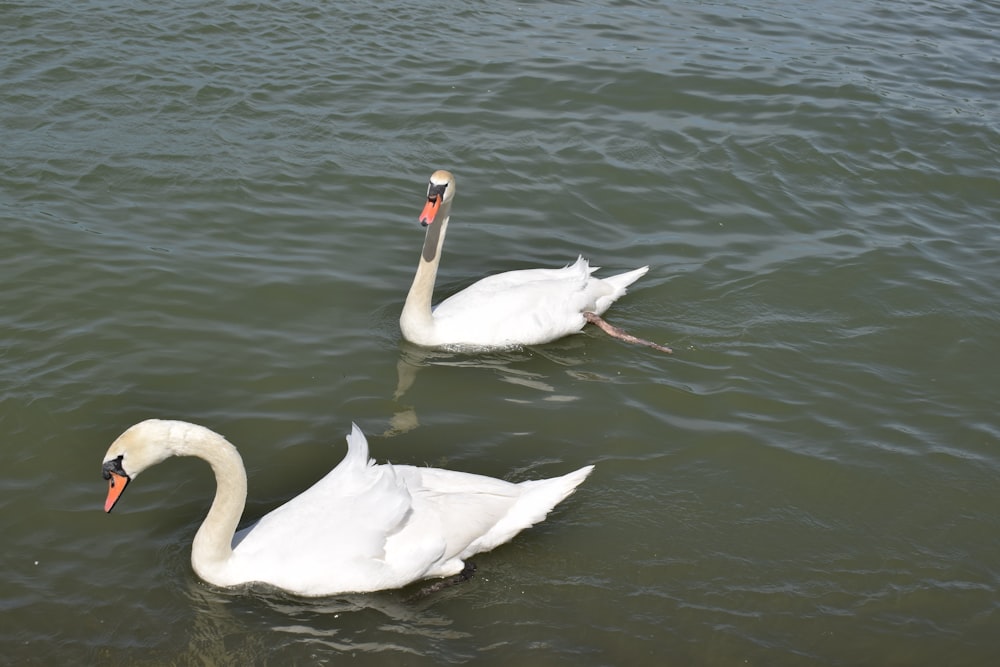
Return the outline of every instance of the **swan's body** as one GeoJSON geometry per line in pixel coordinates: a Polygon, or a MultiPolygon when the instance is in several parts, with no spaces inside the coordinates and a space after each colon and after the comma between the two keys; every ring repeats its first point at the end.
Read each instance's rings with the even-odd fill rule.
{"type": "Polygon", "coordinates": [[[440,469],[374,463],[369,459],[367,441],[356,425],[348,438],[348,452],[342,462],[310,488],[241,531],[235,532],[246,502],[246,473],[239,453],[224,437],[206,428],[181,421],[147,420],[128,429],[111,446],[104,461],[104,476],[111,480],[105,510],[110,512],[127,483],[146,468],[174,455],[193,455],[204,459],[212,466],[218,485],[213,505],[194,538],[191,558],[194,571],[203,579],[220,587],[261,582],[301,595],[316,596],[397,588],[424,578],[456,575],[463,570],[463,559],[498,546],[541,519],[585,479],[593,465],[559,477],[516,484],[483,476],[440,469]]]}
{"type": "Polygon", "coordinates": [[[615,300],[624,295],[628,286],[647,272],[648,266],[602,279],[591,275],[599,267],[591,267],[582,256],[574,263],[563,268],[517,270],[489,276],[446,299],[432,309],[432,296],[455,191],[455,180],[452,174],[444,170],[433,173],[428,188],[427,203],[419,219],[428,228],[420,261],[400,318],[401,331],[404,339],[422,346],[484,349],[512,347],[545,343],[579,331],[596,316],[603,314],[615,300]]]}

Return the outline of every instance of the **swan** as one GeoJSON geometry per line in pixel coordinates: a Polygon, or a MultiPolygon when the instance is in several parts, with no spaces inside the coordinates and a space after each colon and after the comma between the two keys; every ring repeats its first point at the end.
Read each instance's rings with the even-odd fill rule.
{"type": "Polygon", "coordinates": [[[507,542],[524,529],[540,521],[591,473],[592,464],[560,477],[512,483],[480,475],[435,468],[380,464],[369,459],[368,442],[358,426],[352,425],[346,457],[313,486],[242,530],[235,532],[245,506],[248,479],[238,450],[221,435],[203,426],[181,421],[150,419],[131,426],[111,444],[103,463],[103,477],[110,482],[104,510],[110,513],[125,489],[143,470],[172,456],[196,456],[208,461],[215,474],[217,486],[215,498],[192,543],[191,562],[196,575],[213,585],[228,587],[258,582],[304,596],[323,596],[397,588],[421,579],[455,575],[464,572],[464,559],[507,542]]]}
{"type": "Polygon", "coordinates": [[[427,192],[427,201],[418,219],[427,230],[420,260],[400,317],[401,333],[405,339],[420,346],[468,349],[494,349],[546,343],[579,331],[590,321],[614,337],[670,352],[669,348],[632,336],[609,324],[600,317],[617,299],[626,293],[626,288],[649,270],[647,266],[601,279],[591,275],[600,267],[593,267],[580,255],[575,263],[556,269],[531,269],[512,271],[488,276],[446,299],[432,309],[432,296],[456,188],[455,178],[449,171],[439,170],[431,175],[427,192]]]}

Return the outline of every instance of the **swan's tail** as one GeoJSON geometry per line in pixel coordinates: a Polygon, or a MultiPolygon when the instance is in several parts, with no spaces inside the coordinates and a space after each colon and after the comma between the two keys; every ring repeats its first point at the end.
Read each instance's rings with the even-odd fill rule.
{"type": "Polygon", "coordinates": [[[630,285],[648,272],[649,266],[647,265],[634,270],[601,279],[613,285],[616,291],[621,290],[621,293],[624,293],[626,287],[630,285]]]}
{"type": "Polygon", "coordinates": [[[627,292],[626,288],[646,273],[650,267],[644,266],[637,269],[605,278],[599,278],[601,288],[596,297],[592,311],[599,315],[603,314],[613,303],[627,292]]]}
{"type": "MultiPolygon", "coordinates": [[[[594,465],[589,465],[559,477],[546,479],[521,482],[519,486],[526,490],[514,510],[521,509],[526,512],[527,527],[540,521],[558,504],[574,492],[579,485],[585,480],[594,469],[594,465]]],[[[513,510],[508,515],[508,519],[514,514],[513,510]]]]}
{"type": "Polygon", "coordinates": [[[463,558],[482,551],[487,551],[508,541],[521,531],[543,520],[554,507],[575,491],[591,472],[595,466],[589,465],[560,477],[522,482],[517,485],[522,489],[522,494],[504,517],[488,532],[469,546],[461,556],[463,558]]]}

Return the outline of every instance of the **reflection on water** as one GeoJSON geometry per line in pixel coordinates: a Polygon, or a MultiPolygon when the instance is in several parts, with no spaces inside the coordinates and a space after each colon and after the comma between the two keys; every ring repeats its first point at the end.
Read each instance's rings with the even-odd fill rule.
{"type": "Polygon", "coordinates": [[[324,599],[301,599],[256,586],[230,590],[218,589],[190,577],[176,580],[185,583],[174,592],[184,599],[185,614],[173,619],[171,633],[187,638],[183,645],[157,642],[146,651],[143,658],[100,651],[101,664],[260,665],[265,656],[301,655],[313,649],[325,656],[332,652],[414,655],[433,655],[435,645],[469,637],[468,633],[454,629],[453,619],[440,612],[437,608],[465,593],[456,589],[445,589],[412,602],[405,591],[340,596],[324,599]],[[416,649],[414,641],[425,647],[416,649]]]}
{"type": "Polygon", "coordinates": [[[534,398],[506,397],[507,401],[529,403],[539,400],[564,403],[580,400],[580,394],[567,394],[548,381],[547,376],[541,372],[516,367],[535,356],[551,361],[554,368],[564,368],[560,372],[576,380],[591,381],[606,381],[611,379],[595,373],[573,369],[586,364],[586,340],[573,343],[565,343],[558,347],[519,348],[476,354],[459,351],[422,348],[403,341],[400,345],[401,352],[396,365],[397,382],[393,397],[399,408],[391,417],[389,427],[382,435],[390,437],[411,431],[419,426],[419,420],[414,407],[401,401],[413,387],[421,370],[431,366],[478,369],[491,372],[499,381],[526,388],[539,395],[534,398]]]}

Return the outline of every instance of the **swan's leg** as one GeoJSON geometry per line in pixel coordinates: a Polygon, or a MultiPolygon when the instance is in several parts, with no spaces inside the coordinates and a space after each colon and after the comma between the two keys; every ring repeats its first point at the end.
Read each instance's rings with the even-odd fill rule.
{"type": "Polygon", "coordinates": [[[443,579],[437,581],[423,588],[419,591],[405,600],[409,603],[418,602],[427,597],[444,589],[462,583],[471,579],[476,571],[476,566],[471,561],[466,561],[462,571],[456,575],[443,579]]]}
{"type": "Polygon", "coordinates": [[[672,353],[672,349],[647,340],[636,337],[613,325],[612,325],[595,313],[586,311],[583,314],[587,321],[594,324],[613,337],[617,338],[626,342],[648,346],[662,352],[672,353]]]}

